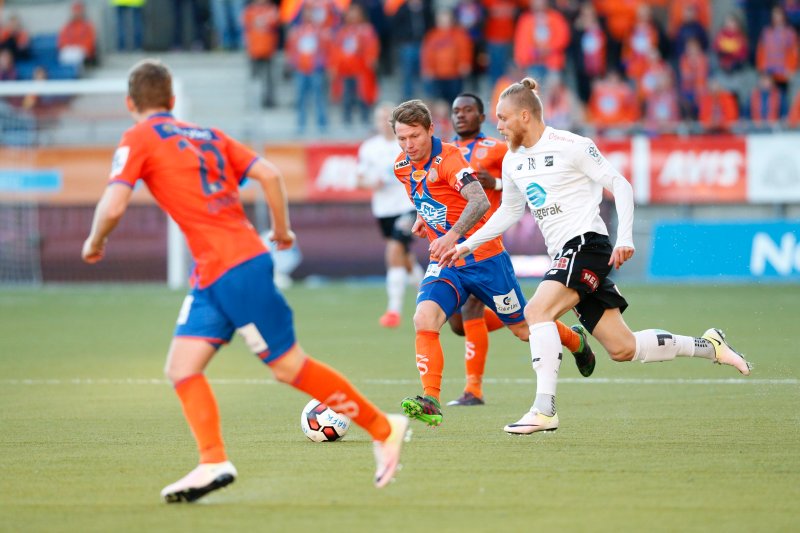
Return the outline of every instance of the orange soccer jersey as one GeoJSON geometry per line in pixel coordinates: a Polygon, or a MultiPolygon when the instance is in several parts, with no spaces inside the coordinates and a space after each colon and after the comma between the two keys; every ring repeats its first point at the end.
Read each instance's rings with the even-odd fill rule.
{"type": "MultiPolygon", "coordinates": [[[[404,153],[397,157],[395,168],[395,175],[404,185],[420,217],[425,221],[428,238],[432,241],[444,235],[458,220],[468,202],[460,193],[463,174],[474,174],[474,170],[469,165],[458,147],[452,144],[444,143],[434,136],[431,157],[427,163],[420,165],[411,162],[404,153]]],[[[482,245],[468,258],[469,262],[479,261],[495,256],[504,250],[500,236],[482,245]]],[[[480,221],[473,226],[459,242],[470,236],[488,220],[489,214],[484,214],[480,221]]],[[[467,261],[462,258],[456,263],[456,267],[465,265],[467,261]]],[[[430,256],[431,261],[438,261],[437,257],[430,256]]]]}
{"type": "MultiPolygon", "coordinates": [[[[478,171],[482,169],[486,170],[489,174],[497,179],[501,179],[502,173],[502,161],[508,149],[504,141],[487,137],[481,133],[474,139],[461,140],[457,139],[452,143],[460,148],[461,152],[472,168],[478,171]]],[[[491,216],[501,204],[502,190],[484,190],[491,204],[486,216],[491,216]]]]}
{"type": "Polygon", "coordinates": [[[209,129],[178,121],[170,113],[157,113],[125,132],[115,153],[109,183],[122,183],[133,187],[140,178],[146,185],[160,206],[179,226],[185,235],[195,263],[194,278],[201,288],[207,287],[232,267],[267,251],[264,245],[246,216],[239,198],[239,185],[258,156],[250,149],[215,129],[209,129]]]}

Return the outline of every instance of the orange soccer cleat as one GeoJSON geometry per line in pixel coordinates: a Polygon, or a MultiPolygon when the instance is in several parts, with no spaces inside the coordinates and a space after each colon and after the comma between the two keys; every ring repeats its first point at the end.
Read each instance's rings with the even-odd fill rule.
{"type": "Polygon", "coordinates": [[[401,321],[400,314],[394,311],[386,311],[379,320],[379,324],[384,327],[389,328],[395,328],[399,326],[401,321]]]}

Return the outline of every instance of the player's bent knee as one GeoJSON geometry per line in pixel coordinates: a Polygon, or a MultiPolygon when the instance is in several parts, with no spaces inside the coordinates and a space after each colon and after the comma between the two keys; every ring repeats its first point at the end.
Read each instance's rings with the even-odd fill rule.
{"type": "Polygon", "coordinates": [[[628,345],[628,344],[616,347],[608,352],[612,360],[619,362],[631,361],[634,358],[636,350],[635,343],[632,345],[628,345]]]}
{"type": "Polygon", "coordinates": [[[508,326],[517,338],[518,338],[524,342],[529,342],[530,330],[526,322],[521,322],[516,324],[510,325],[508,326]]]}
{"type": "Polygon", "coordinates": [[[284,354],[272,362],[268,365],[276,380],[283,383],[292,383],[299,374],[307,357],[305,353],[299,345],[297,343],[284,354]]]}

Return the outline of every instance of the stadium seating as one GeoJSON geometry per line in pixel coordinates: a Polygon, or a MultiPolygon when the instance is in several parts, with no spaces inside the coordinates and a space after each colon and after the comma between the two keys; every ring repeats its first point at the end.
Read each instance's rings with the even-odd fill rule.
{"type": "Polygon", "coordinates": [[[32,79],[34,71],[38,66],[44,67],[47,72],[49,79],[76,79],[80,77],[80,68],[75,65],[61,65],[58,58],[59,54],[57,43],[58,37],[55,33],[39,34],[31,36],[30,58],[18,61],[16,65],[17,72],[19,79],[26,80],[32,79]]]}

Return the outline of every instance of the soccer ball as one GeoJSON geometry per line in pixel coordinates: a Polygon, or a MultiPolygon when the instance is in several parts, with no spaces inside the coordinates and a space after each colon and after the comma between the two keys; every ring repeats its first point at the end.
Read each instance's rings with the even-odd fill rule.
{"type": "Polygon", "coordinates": [[[351,422],[350,418],[342,414],[337,413],[331,409],[325,404],[315,399],[311,399],[302,410],[300,422],[303,432],[311,441],[318,442],[326,442],[335,441],[344,437],[348,430],[351,422]]]}

